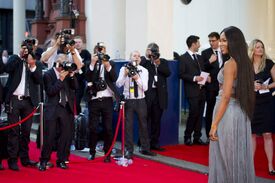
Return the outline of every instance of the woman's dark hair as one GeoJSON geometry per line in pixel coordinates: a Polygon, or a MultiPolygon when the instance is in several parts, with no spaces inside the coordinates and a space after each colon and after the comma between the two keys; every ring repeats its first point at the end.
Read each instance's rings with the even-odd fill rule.
{"type": "Polygon", "coordinates": [[[255,97],[254,94],[254,76],[253,67],[248,55],[247,51],[248,49],[244,36],[242,32],[239,28],[232,26],[229,27],[224,29],[223,31],[227,40],[228,46],[228,54],[236,61],[237,65],[237,80],[236,93],[236,97],[240,104],[240,106],[250,119],[251,121],[253,114],[255,97]]]}

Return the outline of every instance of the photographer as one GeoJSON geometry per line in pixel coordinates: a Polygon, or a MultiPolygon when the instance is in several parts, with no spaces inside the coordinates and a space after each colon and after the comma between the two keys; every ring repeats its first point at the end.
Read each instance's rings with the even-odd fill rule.
{"type": "Polygon", "coordinates": [[[62,53],[67,54],[69,62],[75,63],[77,65],[77,69],[79,70],[82,68],[83,64],[82,65],[82,60],[76,48],[75,50],[74,41],[72,40],[70,40],[70,34],[72,34],[72,32],[68,30],[64,30],[57,33],[56,32],[55,38],[56,40],[52,47],[49,47],[46,51],[42,53],[41,60],[43,62],[47,64],[49,69],[53,67],[54,61],[56,60],[58,53],[62,53]]]}
{"type": "MultiPolygon", "coordinates": [[[[23,119],[29,115],[38,104],[39,100],[38,86],[42,83],[42,72],[41,67],[37,67],[34,53],[32,52],[33,42],[32,40],[26,40],[22,43],[19,55],[13,55],[9,58],[7,63],[5,67],[5,70],[9,75],[5,89],[5,109],[7,113],[8,117],[8,122],[11,124],[15,123],[23,119]]],[[[28,152],[29,150],[28,145],[30,141],[30,134],[32,122],[32,117],[19,126],[17,126],[9,130],[8,139],[8,152],[9,156],[8,163],[9,169],[17,171],[19,170],[17,163],[17,156],[19,155],[21,162],[22,166],[35,166],[36,162],[30,160],[28,152]]]]}
{"type": "Polygon", "coordinates": [[[150,146],[152,150],[164,151],[164,149],[160,147],[159,142],[160,133],[161,129],[161,118],[163,111],[167,108],[168,102],[167,79],[170,75],[170,71],[167,60],[160,58],[159,47],[156,43],[151,43],[147,46],[146,55],[147,59],[144,57],[142,57],[141,65],[147,69],[149,74],[148,89],[145,93],[147,106],[147,110],[148,114],[147,119],[150,141],[150,146]]]}
{"type": "Polygon", "coordinates": [[[74,75],[74,70],[76,69],[76,65],[72,66],[66,60],[67,56],[63,54],[59,54],[53,68],[52,68],[46,72],[43,77],[46,95],[45,110],[45,114],[44,133],[44,141],[41,153],[39,171],[45,171],[47,163],[50,159],[52,148],[55,142],[55,138],[57,133],[56,131],[57,127],[60,131],[59,132],[57,150],[57,159],[56,163],[58,168],[67,169],[68,167],[65,163],[65,161],[68,157],[68,150],[71,144],[72,137],[73,123],[73,109],[75,93],[75,89],[77,89],[78,85],[76,77],[74,75]]]}
{"type": "Polygon", "coordinates": [[[143,66],[139,65],[141,60],[139,51],[133,51],[130,56],[130,62],[125,66],[120,69],[118,80],[116,82],[117,87],[124,87],[123,94],[126,100],[125,107],[125,132],[126,136],[125,138],[126,154],[126,158],[132,159],[134,149],[133,134],[133,125],[134,113],[136,113],[138,117],[139,131],[139,137],[141,144],[141,148],[140,153],[151,156],[155,156],[156,154],[150,151],[150,146],[148,134],[147,123],[147,108],[145,98],[145,92],[148,88],[148,71],[143,66]]]}
{"type": "Polygon", "coordinates": [[[84,66],[81,68],[82,72],[83,73],[76,73],[76,76],[78,81],[79,87],[76,91],[76,106],[77,114],[81,113],[81,101],[83,97],[86,83],[85,78],[85,73],[87,68],[90,64],[91,60],[91,55],[89,51],[83,48],[83,41],[82,37],[78,36],[75,36],[74,39],[75,43],[75,47],[78,51],[83,61],[84,66]]]}
{"type": "MultiPolygon", "coordinates": [[[[97,132],[97,128],[99,124],[100,117],[102,117],[102,121],[104,129],[104,149],[105,155],[111,146],[112,142],[112,127],[113,105],[113,97],[118,98],[119,95],[114,84],[117,78],[115,70],[115,66],[113,62],[109,61],[109,57],[106,53],[106,48],[102,43],[98,43],[95,49],[95,53],[92,57],[90,65],[86,73],[86,79],[88,83],[87,91],[88,93],[88,104],[89,116],[90,138],[89,145],[90,151],[90,155],[87,160],[94,160],[96,151],[95,150],[98,136],[97,132]]],[[[111,162],[110,155],[104,159],[104,162],[111,162]]]]}

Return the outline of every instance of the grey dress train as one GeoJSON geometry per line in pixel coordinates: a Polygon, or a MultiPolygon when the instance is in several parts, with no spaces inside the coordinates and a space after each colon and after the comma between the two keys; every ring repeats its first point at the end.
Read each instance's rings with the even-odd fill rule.
{"type": "MultiPolygon", "coordinates": [[[[251,124],[249,119],[242,109],[240,107],[239,102],[235,98],[231,97],[230,101],[224,114],[218,126],[217,133],[218,137],[218,141],[211,141],[209,151],[209,174],[208,183],[255,183],[255,175],[253,158],[252,149],[252,145],[251,124]]],[[[213,119],[217,111],[217,109],[221,99],[221,95],[223,91],[221,88],[217,97],[216,104],[214,110],[213,119]]],[[[223,69],[221,69],[218,75],[218,80],[220,84],[223,84],[224,78],[223,73],[223,69]]],[[[232,96],[234,94],[236,85],[236,81],[234,81],[233,92],[232,96]]]]}

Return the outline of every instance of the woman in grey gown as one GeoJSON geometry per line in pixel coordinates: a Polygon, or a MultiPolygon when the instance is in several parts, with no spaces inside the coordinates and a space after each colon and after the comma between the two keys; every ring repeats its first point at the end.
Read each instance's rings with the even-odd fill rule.
{"type": "Polygon", "coordinates": [[[240,29],[231,26],[222,31],[220,39],[220,47],[223,54],[227,54],[231,57],[226,62],[223,69],[222,68],[218,75],[218,80],[220,84],[220,90],[217,99],[214,111],[211,129],[209,135],[211,142],[210,141],[209,160],[209,183],[255,183],[255,176],[252,152],[252,147],[251,126],[250,121],[253,115],[254,97],[254,85],[253,81],[254,77],[252,67],[252,65],[247,53],[247,45],[243,34],[240,29]]]}

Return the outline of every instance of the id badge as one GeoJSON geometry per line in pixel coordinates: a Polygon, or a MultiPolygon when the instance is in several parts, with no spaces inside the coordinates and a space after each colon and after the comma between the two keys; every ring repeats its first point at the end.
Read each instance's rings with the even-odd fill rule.
{"type": "Polygon", "coordinates": [[[130,93],[132,93],[133,95],[134,91],[134,83],[132,82],[130,82],[130,85],[129,90],[130,88],[130,93]]]}

